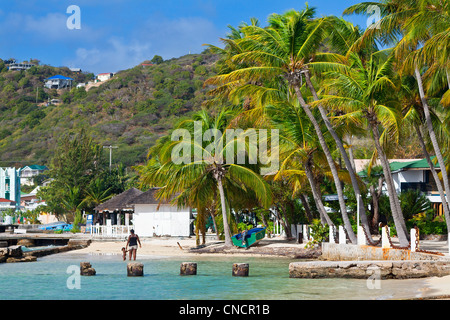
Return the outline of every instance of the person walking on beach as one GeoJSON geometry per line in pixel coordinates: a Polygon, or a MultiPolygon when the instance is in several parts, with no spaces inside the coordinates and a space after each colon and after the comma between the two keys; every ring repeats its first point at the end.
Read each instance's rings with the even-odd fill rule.
{"type": "Polygon", "coordinates": [[[137,234],[134,233],[134,229],[131,229],[130,232],[131,233],[129,237],[128,238],[125,250],[127,250],[128,248],[129,254],[129,260],[131,260],[133,256],[133,261],[134,260],[136,260],[136,254],[138,246],[141,248],[141,245],[140,240],[137,234]]]}

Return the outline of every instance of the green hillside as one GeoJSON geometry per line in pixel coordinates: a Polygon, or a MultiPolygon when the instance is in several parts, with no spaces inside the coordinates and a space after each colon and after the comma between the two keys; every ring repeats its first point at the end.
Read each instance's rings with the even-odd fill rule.
{"type": "Polygon", "coordinates": [[[113,162],[130,166],[144,161],[149,147],[181,118],[187,116],[192,112],[200,109],[202,104],[207,98],[203,84],[206,79],[214,74],[214,64],[219,57],[212,54],[193,54],[162,62],[158,64],[142,66],[151,62],[145,61],[136,67],[119,72],[110,80],[88,90],[84,88],[63,89],[59,90],[44,88],[44,79],[58,74],[75,79],[74,88],[77,83],[86,83],[92,79],[93,74],[84,73],[78,74],[72,72],[66,67],[37,66],[25,71],[8,71],[3,61],[0,59],[0,166],[20,166],[32,164],[49,165],[56,142],[63,132],[85,128],[99,144],[119,146],[113,152],[113,162]],[[61,105],[45,105],[51,99],[60,99],[61,105]]]}

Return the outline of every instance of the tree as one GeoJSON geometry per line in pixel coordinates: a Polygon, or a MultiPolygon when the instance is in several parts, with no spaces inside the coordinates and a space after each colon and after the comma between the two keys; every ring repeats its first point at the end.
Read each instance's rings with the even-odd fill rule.
{"type": "Polygon", "coordinates": [[[155,55],[151,60],[151,62],[155,64],[159,64],[163,62],[164,61],[162,57],[158,55],[155,55]]]}
{"type": "Polygon", "coordinates": [[[396,91],[393,69],[393,57],[387,49],[370,54],[370,59],[366,60],[355,53],[350,53],[347,67],[339,70],[327,72],[326,75],[329,80],[324,89],[327,93],[319,100],[321,104],[344,113],[340,118],[347,118],[361,125],[366,124],[372,135],[376,148],[376,153],[382,166],[389,197],[392,213],[401,245],[408,246],[408,238],[404,219],[393,181],[389,163],[382,145],[385,140],[398,138],[398,128],[400,124],[401,116],[398,103],[392,93],[396,91]]]}
{"type": "Polygon", "coordinates": [[[85,189],[100,172],[104,162],[102,155],[102,147],[93,140],[84,129],[75,133],[69,133],[61,137],[55,150],[55,154],[52,160],[48,173],[47,173],[51,181],[49,185],[40,189],[37,196],[46,201],[48,209],[58,215],[64,215],[68,212],[73,214],[76,209],[81,209],[84,204],[82,201],[85,196],[85,189]]]}
{"type": "Polygon", "coordinates": [[[242,28],[245,37],[237,42],[244,52],[234,55],[231,59],[245,66],[224,75],[219,75],[210,79],[207,83],[215,84],[225,88],[232,87],[235,93],[245,96],[251,93],[258,97],[253,99],[262,104],[277,94],[277,89],[263,87],[268,82],[276,82],[280,86],[285,86],[294,92],[301,106],[313,125],[323,151],[325,155],[332,174],[339,201],[341,214],[343,218],[345,227],[352,243],[356,243],[356,236],[352,230],[350,221],[347,214],[342,185],[336,165],[319,123],[308,105],[302,92],[303,80],[303,75],[307,69],[309,59],[316,53],[319,46],[324,39],[327,23],[326,19],[313,19],[316,11],[312,8],[307,7],[301,11],[291,10],[282,15],[274,14],[269,17],[269,26],[265,28],[254,26],[247,26],[242,28]],[[241,86],[240,90],[235,88],[241,86]]]}
{"type": "MultiPolygon", "coordinates": [[[[229,207],[229,199],[234,188],[241,190],[241,195],[244,190],[250,190],[254,192],[263,207],[268,207],[272,198],[268,185],[256,171],[257,167],[252,165],[231,163],[224,163],[224,159],[231,156],[235,157],[235,149],[231,155],[226,143],[235,145],[237,140],[226,141],[226,136],[224,131],[232,118],[236,115],[236,111],[224,108],[215,117],[211,117],[205,110],[194,115],[191,119],[182,122],[175,128],[182,131],[174,131],[178,134],[182,133],[189,136],[176,141],[167,139],[163,147],[158,154],[160,163],[148,169],[143,180],[155,185],[163,186],[158,194],[161,199],[166,199],[178,195],[186,195],[188,191],[191,197],[190,203],[198,204],[203,202],[197,200],[209,199],[213,189],[218,190],[222,214],[225,240],[225,247],[232,246],[231,235],[228,217],[229,207]],[[195,136],[195,129],[199,130],[203,141],[198,141],[190,138],[195,136]],[[209,139],[214,138],[212,142],[203,140],[209,135],[209,139]],[[194,127],[200,123],[200,128],[194,127]],[[189,152],[193,150],[194,156],[189,152]],[[182,154],[180,159],[180,152],[188,154],[182,154]]],[[[245,143],[242,139],[239,143],[245,143]]]]}
{"type": "MultiPolygon", "coordinates": [[[[398,1],[390,0],[378,4],[382,17],[377,28],[368,28],[361,39],[361,43],[365,41],[373,42],[378,39],[383,45],[393,45],[400,72],[404,75],[411,75],[415,78],[425,121],[425,125],[438,163],[441,169],[443,184],[442,188],[448,195],[450,191],[450,185],[446,165],[432,120],[432,114],[426,89],[423,80],[428,74],[428,78],[435,79],[439,74],[435,71],[440,69],[444,72],[439,72],[445,80],[440,82],[441,84],[446,82],[447,88],[450,88],[450,83],[448,57],[450,39],[449,26],[450,17],[448,9],[448,3],[444,1],[425,0],[415,1],[402,0],[398,1]],[[434,77],[429,75],[434,73],[434,77]]],[[[370,14],[369,9],[373,3],[363,2],[345,9],[344,14],[370,14]]],[[[449,89],[441,100],[444,104],[450,94],[449,89]]],[[[450,215],[446,214],[447,225],[449,225],[450,215]]],[[[448,201],[443,201],[443,206],[449,207],[448,201]]]]}

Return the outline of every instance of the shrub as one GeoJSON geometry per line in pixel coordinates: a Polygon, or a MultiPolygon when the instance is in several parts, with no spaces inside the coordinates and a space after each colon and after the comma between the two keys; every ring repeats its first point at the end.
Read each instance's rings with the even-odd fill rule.
{"type": "Polygon", "coordinates": [[[322,225],[320,220],[318,219],[314,219],[311,226],[311,234],[312,240],[311,240],[307,243],[305,247],[308,248],[312,248],[317,245],[321,243],[327,239],[329,231],[329,229],[327,225],[322,225]]]}

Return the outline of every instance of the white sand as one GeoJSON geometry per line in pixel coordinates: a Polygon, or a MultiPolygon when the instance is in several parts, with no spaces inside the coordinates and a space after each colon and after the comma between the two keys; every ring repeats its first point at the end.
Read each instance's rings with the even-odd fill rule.
{"type": "Polygon", "coordinates": [[[447,299],[450,299],[450,276],[446,276],[442,277],[434,277],[426,279],[427,288],[426,289],[423,296],[430,297],[448,296],[447,299]]]}
{"type": "MultiPolygon", "coordinates": [[[[137,256],[153,255],[166,256],[194,256],[200,254],[188,250],[197,247],[195,238],[145,238],[141,240],[142,247],[137,249],[137,256]]],[[[70,251],[70,254],[122,254],[122,247],[125,247],[127,241],[102,241],[94,240],[87,248],[70,251]]],[[[278,238],[271,238],[269,241],[261,240],[265,247],[279,248],[284,247],[288,248],[293,247],[299,247],[304,248],[304,244],[288,243],[282,238],[278,238]]],[[[212,255],[219,256],[234,254],[232,255],[259,256],[259,254],[246,251],[242,248],[234,248],[233,252],[221,253],[212,253],[212,255]]],[[[224,242],[213,239],[206,240],[206,245],[210,247],[218,246],[222,246],[224,242]]]]}

